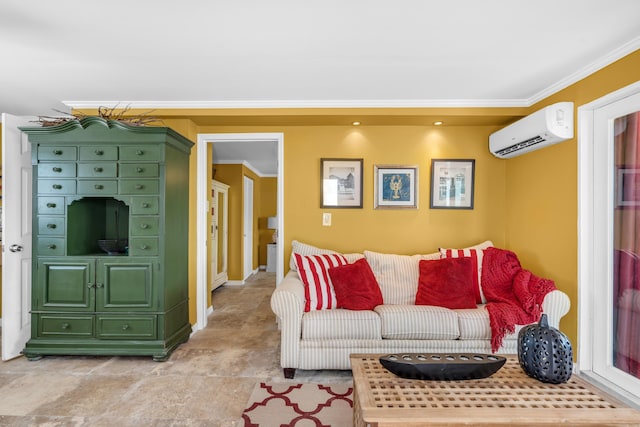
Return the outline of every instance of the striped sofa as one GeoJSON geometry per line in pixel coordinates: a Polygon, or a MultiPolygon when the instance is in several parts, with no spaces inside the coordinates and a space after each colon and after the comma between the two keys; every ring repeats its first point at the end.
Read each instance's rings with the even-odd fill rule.
{"type": "MultiPolygon", "coordinates": [[[[376,277],[381,289],[385,303],[372,310],[354,311],[342,309],[320,310],[305,312],[305,289],[294,263],[282,282],[277,286],[271,297],[271,306],[278,319],[281,335],[281,364],[286,378],[293,378],[297,369],[313,370],[322,369],[349,370],[350,366],[349,356],[353,353],[433,352],[468,352],[491,353],[491,333],[488,313],[481,304],[475,309],[451,310],[443,307],[414,305],[419,273],[418,263],[422,259],[438,259],[440,254],[405,256],[364,251],[364,254],[346,254],[350,262],[365,257],[376,277]]],[[[561,317],[568,312],[570,304],[568,296],[561,291],[555,290],[546,295],[542,309],[547,313],[550,326],[558,328],[561,317]]],[[[515,333],[506,336],[498,353],[517,353],[517,333],[521,327],[517,327],[515,333]]],[[[294,242],[293,250],[305,255],[333,252],[294,242]]]]}

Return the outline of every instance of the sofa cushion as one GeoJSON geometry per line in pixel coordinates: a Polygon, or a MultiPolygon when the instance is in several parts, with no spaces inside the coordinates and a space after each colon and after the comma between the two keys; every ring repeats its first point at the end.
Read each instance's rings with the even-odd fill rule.
{"type": "Polygon", "coordinates": [[[493,246],[492,242],[488,240],[479,244],[469,247],[461,249],[444,248],[440,248],[441,258],[451,258],[470,257],[474,265],[474,269],[476,273],[473,278],[473,282],[476,299],[477,304],[483,304],[487,302],[483,292],[481,284],[482,270],[483,250],[493,246]]]}
{"type": "Polygon", "coordinates": [[[316,310],[331,309],[336,308],[337,304],[335,293],[328,272],[329,268],[341,265],[347,264],[347,260],[342,255],[336,254],[330,254],[303,256],[295,253],[295,258],[298,271],[300,277],[305,286],[305,312],[316,310]]]}
{"type": "Polygon", "coordinates": [[[407,256],[405,255],[383,254],[370,251],[364,251],[365,257],[369,264],[379,284],[383,298],[384,304],[414,304],[417,290],[419,273],[418,264],[421,258],[420,255],[407,256]]]}
{"type": "MultiPolygon", "coordinates": [[[[290,270],[297,271],[297,266],[295,260],[295,253],[303,256],[315,255],[332,254],[338,254],[338,252],[333,250],[320,248],[294,240],[292,242],[292,251],[290,259],[290,270]]],[[[350,253],[348,254],[341,254],[347,259],[350,264],[365,257],[362,253],[350,253]]]]}
{"type": "Polygon", "coordinates": [[[439,306],[451,309],[459,309],[476,308],[476,297],[473,284],[474,266],[471,259],[467,257],[461,258],[450,258],[435,260],[420,260],[419,265],[419,281],[415,304],[439,306]]]}
{"type": "Polygon", "coordinates": [[[373,310],[374,307],[383,303],[382,295],[377,281],[366,259],[360,259],[354,263],[340,266],[328,269],[336,296],[337,303],[337,307],[352,310],[373,310]]]}
{"type": "Polygon", "coordinates": [[[304,314],[302,318],[302,340],[309,340],[361,339],[381,339],[381,325],[380,318],[376,312],[369,310],[363,310],[357,311],[342,309],[334,309],[336,310],[313,311],[304,314]]]}
{"type": "Polygon", "coordinates": [[[386,339],[457,339],[460,335],[457,316],[454,311],[442,307],[430,306],[404,305],[385,305],[377,306],[374,310],[380,316],[382,337],[386,339]]]}
{"type": "MultiPolygon", "coordinates": [[[[460,333],[459,339],[464,340],[473,340],[482,339],[491,340],[491,332],[489,314],[483,305],[479,305],[477,309],[464,309],[454,310],[457,315],[460,333]]],[[[505,339],[517,339],[518,332],[526,325],[516,325],[514,333],[505,335],[505,339]]]]}

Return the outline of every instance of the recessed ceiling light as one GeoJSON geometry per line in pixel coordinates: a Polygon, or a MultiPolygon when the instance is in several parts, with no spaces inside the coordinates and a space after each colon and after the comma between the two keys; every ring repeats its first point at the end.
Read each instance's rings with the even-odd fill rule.
{"type": "Polygon", "coordinates": [[[362,123],[359,121],[353,121],[352,124],[354,126],[358,126],[362,123]]]}
{"type": "Polygon", "coordinates": [[[432,123],[434,124],[432,125],[439,126],[444,124],[444,122],[442,121],[436,121],[432,123]]]}

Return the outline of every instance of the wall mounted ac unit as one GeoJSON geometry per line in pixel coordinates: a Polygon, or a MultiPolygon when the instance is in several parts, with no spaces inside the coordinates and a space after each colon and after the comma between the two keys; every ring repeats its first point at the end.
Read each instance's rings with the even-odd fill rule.
{"type": "Polygon", "coordinates": [[[573,102],[560,102],[541,109],[490,135],[489,140],[489,146],[491,153],[497,157],[505,159],[513,157],[554,144],[573,138],[573,102]]]}

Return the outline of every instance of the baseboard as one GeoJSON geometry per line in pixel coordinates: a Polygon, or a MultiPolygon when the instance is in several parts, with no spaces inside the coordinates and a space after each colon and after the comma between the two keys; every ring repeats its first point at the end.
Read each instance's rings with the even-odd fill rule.
{"type": "Polygon", "coordinates": [[[224,283],[224,286],[241,286],[245,284],[244,281],[238,280],[231,280],[224,283]]]}

